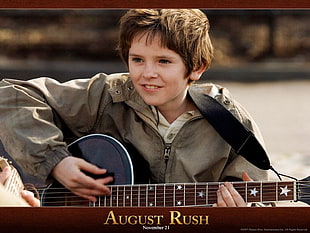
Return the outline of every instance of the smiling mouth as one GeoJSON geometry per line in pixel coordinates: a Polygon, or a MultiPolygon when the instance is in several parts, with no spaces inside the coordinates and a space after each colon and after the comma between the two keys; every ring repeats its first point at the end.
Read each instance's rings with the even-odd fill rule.
{"type": "Polygon", "coordinates": [[[159,87],[160,86],[150,85],[143,85],[145,88],[150,89],[158,89],[159,87]]]}

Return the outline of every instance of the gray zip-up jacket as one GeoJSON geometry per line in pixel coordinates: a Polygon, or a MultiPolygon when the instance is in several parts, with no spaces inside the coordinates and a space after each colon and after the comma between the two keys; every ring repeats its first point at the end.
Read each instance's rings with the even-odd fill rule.
{"type": "MultiPolygon", "coordinates": [[[[117,74],[107,75],[102,73],[88,79],[78,79],[62,83],[50,78],[38,78],[27,81],[4,79],[0,82],[0,137],[7,151],[16,161],[24,171],[43,180],[47,179],[54,166],[69,154],[66,144],[82,136],[94,133],[101,133],[115,137],[128,148],[132,157],[142,157],[145,163],[137,163],[136,169],[150,170],[151,181],[156,183],[169,182],[204,182],[225,180],[229,177],[241,178],[241,172],[246,171],[254,180],[264,180],[268,179],[267,171],[260,170],[235,153],[232,149],[214,129],[202,115],[193,118],[184,124],[169,147],[170,148],[168,157],[164,158],[165,149],[167,146],[157,130],[157,120],[151,109],[136,92],[130,78],[127,74],[117,74]]],[[[218,95],[214,97],[235,115],[248,129],[252,130],[258,139],[263,143],[261,136],[254,122],[246,111],[235,101],[231,98],[227,89],[211,84],[193,84],[191,88],[196,91],[208,94],[212,86],[218,88],[218,95]]]]}

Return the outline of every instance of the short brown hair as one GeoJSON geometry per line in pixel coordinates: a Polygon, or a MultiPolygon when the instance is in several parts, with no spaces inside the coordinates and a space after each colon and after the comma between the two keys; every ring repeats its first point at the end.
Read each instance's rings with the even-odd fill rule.
{"type": "Polygon", "coordinates": [[[159,35],[163,47],[167,47],[168,49],[172,50],[181,56],[187,69],[187,75],[203,67],[203,68],[208,69],[213,56],[213,47],[209,35],[209,30],[210,26],[207,16],[201,11],[197,9],[137,9],[133,10],[129,10],[120,20],[120,29],[118,49],[121,57],[128,66],[128,55],[131,44],[134,37],[139,34],[143,35],[147,33],[147,40],[152,40],[157,35],[159,35]]]}

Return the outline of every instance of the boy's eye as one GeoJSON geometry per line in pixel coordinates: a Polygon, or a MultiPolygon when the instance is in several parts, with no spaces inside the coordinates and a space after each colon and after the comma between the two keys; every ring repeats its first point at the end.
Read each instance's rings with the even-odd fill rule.
{"type": "Polygon", "coordinates": [[[159,62],[163,64],[167,64],[171,62],[165,59],[161,59],[159,62]]]}
{"type": "Polygon", "coordinates": [[[138,63],[142,62],[143,60],[140,58],[132,58],[132,61],[138,63]]]}

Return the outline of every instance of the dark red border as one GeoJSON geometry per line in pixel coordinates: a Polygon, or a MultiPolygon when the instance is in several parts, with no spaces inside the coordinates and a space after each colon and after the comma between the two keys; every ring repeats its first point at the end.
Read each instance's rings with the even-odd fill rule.
{"type": "Polygon", "coordinates": [[[20,233],[88,233],[102,233],[106,232],[113,233],[118,233],[122,232],[131,233],[147,232],[156,233],[162,232],[173,233],[187,232],[202,233],[227,233],[278,232],[285,233],[298,232],[309,233],[310,229],[309,220],[310,222],[309,207],[249,207],[221,208],[199,207],[193,208],[189,207],[183,208],[156,208],[144,207],[113,208],[87,207],[83,208],[75,207],[40,207],[36,208],[22,207],[9,207],[5,208],[0,208],[1,224],[1,232],[20,233]],[[147,223],[143,220],[144,224],[126,222],[129,216],[133,216],[137,219],[139,215],[155,221],[147,223]],[[145,230],[143,226],[155,227],[160,226],[162,230],[145,230]],[[176,216],[180,216],[178,218],[179,222],[170,220],[176,216]],[[199,219],[199,223],[189,220],[194,218],[199,219]],[[159,223],[156,216],[162,216],[159,223]]]}
{"type": "Polygon", "coordinates": [[[176,0],[109,0],[0,0],[0,8],[111,8],[161,8],[199,8],[222,9],[266,9],[270,8],[285,9],[310,9],[310,0],[237,0],[184,0],[180,1],[176,0]]]}

